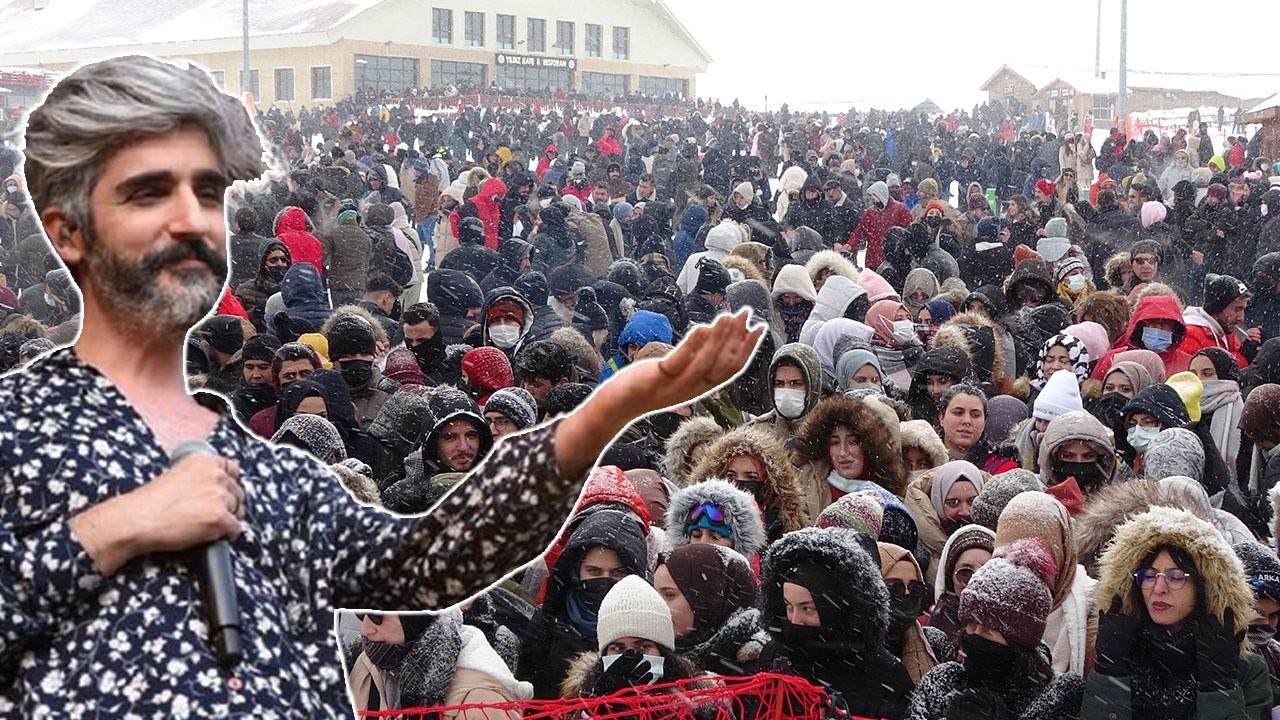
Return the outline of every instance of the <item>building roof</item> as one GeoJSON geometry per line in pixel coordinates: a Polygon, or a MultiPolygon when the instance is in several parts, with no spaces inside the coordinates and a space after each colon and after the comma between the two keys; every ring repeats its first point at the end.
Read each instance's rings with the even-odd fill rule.
{"type": "Polygon", "coordinates": [[[673,13],[663,0],[647,0],[652,3],[654,12],[665,22],[669,24],[675,32],[691,45],[708,64],[712,62],[712,58],[694,37],[686,27],[673,13]]]}
{"type": "Polygon", "coordinates": [[[1006,70],[1018,75],[1031,84],[1038,90],[1052,81],[1053,76],[1043,68],[1038,68],[1033,66],[1013,65],[1006,64],[997,69],[979,88],[986,91],[999,75],[1006,70]]]}
{"type": "MultiPolygon", "coordinates": [[[[1203,73],[1185,74],[1129,70],[1125,81],[1130,89],[1156,89],[1189,92],[1215,92],[1245,100],[1264,97],[1273,92],[1280,75],[1246,75],[1203,73]]],[[[1092,69],[1054,66],[1015,65],[1003,65],[980,88],[985,89],[1003,70],[1008,69],[1035,84],[1038,93],[1056,81],[1064,82],[1079,92],[1089,94],[1118,94],[1119,79],[1118,70],[1106,69],[1102,78],[1095,77],[1092,69]]]]}
{"type": "MultiPolygon", "coordinates": [[[[160,43],[238,38],[242,33],[242,0],[51,0],[44,9],[34,11],[31,0],[0,0],[0,46],[5,54],[33,53],[63,50],[156,44],[160,43]]],[[[327,31],[385,0],[288,0],[284,2],[266,2],[254,0],[249,8],[250,34],[254,36],[297,34],[327,31]]]]}
{"type": "Polygon", "coordinates": [[[1277,93],[1269,97],[1248,110],[1247,113],[1252,113],[1259,112],[1273,108],[1280,107],[1280,93],[1277,93]]]}

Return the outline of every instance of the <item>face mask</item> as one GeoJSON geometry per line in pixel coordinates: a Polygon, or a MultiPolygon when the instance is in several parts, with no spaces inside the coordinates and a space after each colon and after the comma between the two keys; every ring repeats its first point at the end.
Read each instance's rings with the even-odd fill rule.
{"type": "Polygon", "coordinates": [[[272,283],[279,284],[283,279],[288,269],[288,266],[274,266],[266,269],[266,276],[272,283]]]}
{"type": "Polygon", "coordinates": [[[341,374],[348,387],[354,390],[367,387],[372,378],[372,362],[365,360],[343,360],[341,374]]]}
{"type": "Polygon", "coordinates": [[[917,471],[911,471],[908,475],[908,484],[909,484],[915,481],[925,473],[928,471],[926,470],[919,470],[917,471]]]}
{"type": "Polygon", "coordinates": [[[811,663],[821,660],[830,656],[833,649],[838,649],[838,644],[830,638],[826,628],[809,626],[796,625],[784,619],[782,623],[782,634],[783,644],[787,657],[792,660],[804,663],[811,663]]]}
{"type": "Polygon", "coordinates": [[[795,419],[800,417],[804,410],[806,391],[786,389],[774,389],[774,403],[780,415],[788,419],[795,419]]]}
{"type": "Polygon", "coordinates": [[[552,198],[541,198],[540,201],[540,206],[544,208],[549,206],[552,202],[552,198]]]}
{"type": "Polygon", "coordinates": [[[943,223],[943,218],[939,216],[929,216],[925,218],[925,222],[928,226],[933,227],[938,227],[943,223]]]}
{"type": "MultiPolygon", "coordinates": [[[[648,662],[650,666],[648,678],[646,684],[651,685],[657,683],[662,677],[664,673],[664,667],[665,657],[645,654],[642,657],[644,661],[648,662]]],[[[604,656],[601,658],[603,669],[607,671],[622,655],[604,656]]]]}
{"type": "Polygon", "coordinates": [[[971,686],[998,687],[1006,684],[1015,659],[1015,650],[1011,646],[1003,645],[970,633],[963,633],[960,637],[960,642],[965,654],[963,666],[971,686]]]}
{"type": "Polygon", "coordinates": [[[1173,333],[1170,331],[1152,327],[1144,327],[1141,336],[1141,341],[1145,348],[1159,354],[1172,346],[1173,338],[1173,333]]]}
{"type": "Polygon", "coordinates": [[[909,594],[904,596],[891,594],[889,602],[889,622],[887,631],[890,636],[899,636],[917,622],[921,609],[921,599],[909,594]]]}
{"type": "Polygon", "coordinates": [[[886,206],[879,200],[877,199],[873,201],[874,207],[878,209],[882,209],[886,206]]]}
{"type": "Polygon", "coordinates": [[[391,310],[388,315],[391,319],[399,321],[403,310],[401,301],[398,298],[394,303],[391,310]]]}
{"type": "Polygon", "coordinates": [[[1138,452],[1143,452],[1154,438],[1162,429],[1158,427],[1135,426],[1127,430],[1127,439],[1130,445],[1138,452]]]}
{"type": "Polygon", "coordinates": [[[508,349],[514,346],[521,336],[520,327],[511,325],[498,325],[489,327],[489,335],[491,340],[495,346],[504,349],[508,349]]]}
{"type": "Polygon", "coordinates": [[[578,586],[574,589],[578,602],[588,611],[593,614],[597,614],[605,596],[617,581],[611,578],[592,578],[594,579],[579,580],[578,586]]]}
{"type": "Polygon", "coordinates": [[[1087,278],[1083,275],[1075,275],[1067,278],[1067,286],[1071,292],[1079,292],[1085,289],[1087,282],[1087,278]]]}
{"type": "Polygon", "coordinates": [[[915,324],[914,328],[916,335],[920,337],[922,341],[924,341],[936,334],[937,330],[934,326],[927,324],[915,324]]]}
{"type": "Polygon", "coordinates": [[[59,305],[56,299],[52,296],[47,293],[43,295],[45,304],[49,306],[50,308],[59,309],[59,305]]]}
{"type": "Polygon", "coordinates": [[[915,328],[913,323],[908,320],[902,320],[892,322],[893,329],[892,334],[894,341],[900,345],[905,345],[915,338],[915,328]]]}
{"type": "Polygon", "coordinates": [[[409,645],[401,643],[397,644],[364,642],[364,652],[379,669],[386,671],[398,671],[409,649],[409,645]]]}
{"type": "Polygon", "coordinates": [[[445,202],[441,202],[441,208],[444,213],[447,214],[451,213],[457,207],[458,203],[452,200],[445,202]]]}
{"type": "Polygon", "coordinates": [[[1104,479],[1101,471],[1096,462],[1067,462],[1054,460],[1052,470],[1056,484],[1064,482],[1069,478],[1074,477],[1078,485],[1084,488],[1092,488],[1101,484],[1104,479]]]}
{"type": "Polygon", "coordinates": [[[1247,630],[1247,636],[1249,643],[1256,647],[1265,647],[1275,637],[1275,633],[1269,625],[1250,625],[1247,630]]]}
{"type": "Polygon", "coordinates": [[[1276,457],[1277,453],[1277,450],[1280,450],[1280,444],[1268,450],[1260,450],[1260,455],[1264,462],[1269,464],[1272,459],[1276,457]]]}
{"type": "Polygon", "coordinates": [[[432,339],[422,342],[410,349],[424,373],[434,372],[445,357],[444,346],[441,336],[437,333],[432,339]]]}

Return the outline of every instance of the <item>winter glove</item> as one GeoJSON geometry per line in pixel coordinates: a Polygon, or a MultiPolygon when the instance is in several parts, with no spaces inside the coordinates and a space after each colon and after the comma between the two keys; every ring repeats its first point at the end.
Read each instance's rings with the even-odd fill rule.
{"type": "Polygon", "coordinates": [[[1245,631],[1235,632],[1234,611],[1229,607],[1224,610],[1222,620],[1208,613],[1197,625],[1195,631],[1196,645],[1197,677],[1200,692],[1216,692],[1238,687],[1240,650],[1245,631]]]}
{"type": "Polygon", "coordinates": [[[945,716],[946,720],[1003,720],[1009,716],[998,693],[970,689],[953,696],[945,716]]]}
{"type": "Polygon", "coordinates": [[[1136,617],[1121,612],[1122,601],[1119,596],[1114,596],[1109,611],[1099,613],[1098,628],[1096,640],[1096,659],[1095,670],[1104,675],[1115,677],[1129,677],[1132,669],[1132,652],[1140,626],[1140,620],[1136,617]]]}
{"type": "Polygon", "coordinates": [[[644,685],[648,683],[650,676],[651,664],[640,654],[633,651],[626,651],[608,669],[603,672],[597,680],[592,690],[592,697],[603,697],[614,693],[626,688],[644,685]]]}

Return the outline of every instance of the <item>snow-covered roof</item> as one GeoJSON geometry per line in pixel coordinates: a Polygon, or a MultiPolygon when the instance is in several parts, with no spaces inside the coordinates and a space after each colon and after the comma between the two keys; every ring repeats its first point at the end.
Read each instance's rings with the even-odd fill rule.
{"type": "MultiPolygon", "coordinates": [[[[1139,88],[1189,92],[1215,92],[1243,99],[1261,98],[1271,94],[1280,80],[1280,73],[1272,75],[1258,74],[1249,75],[1205,73],[1186,74],[1159,72],[1159,73],[1130,70],[1125,81],[1130,89],[1139,88]]],[[[1074,67],[1044,66],[1012,64],[1001,66],[1001,70],[1009,69],[1035,84],[1038,92],[1059,79],[1083,94],[1113,94],[1118,92],[1119,74],[1115,68],[1104,69],[1102,78],[1095,77],[1093,70],[1074,67]]],[[[994,74],[984,85],[992,81],[994,74]]]]}
{"type": "Polygon", "coordinates": [[[1280,107],[1280,93],[1276,93],[1259,103],[1245,112],[1250,113],[1260,112],[1271,108],[1280,107]]]}
{"type": "MultiPolygon", "coordinates": [[[[214,40],[241,37],[243,0],[51,0],[43,9],[33,10],[32,0],[0,0],[0,54],[32,53],[74,49],[158,44],[168,42],[214,40]]],[[[250,35],[257,36],[324,32],[379,4],[385,0],[249,0],[250,35]]]]}

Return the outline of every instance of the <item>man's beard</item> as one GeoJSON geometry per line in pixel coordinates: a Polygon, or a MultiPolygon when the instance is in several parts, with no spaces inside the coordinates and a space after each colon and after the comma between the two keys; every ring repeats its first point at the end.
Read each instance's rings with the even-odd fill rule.
{"type": "Polygon", "coordinates": [[[203,240],[182,240],[167,248],[147,254],[134,261],[106,250],[99,241],[95,231],[86,234],[85,274],[112,318],[130,327],[168,334],[182,334],[202,319],[217,302],[228,265],[226,252],[212,248],[203,240]],[[204,262],[206,269],[174,272],[179,288],[172,289],[162,286],[162,274],[172,264],[192,259],[204,262]]]}

